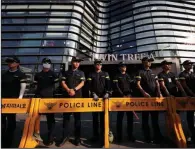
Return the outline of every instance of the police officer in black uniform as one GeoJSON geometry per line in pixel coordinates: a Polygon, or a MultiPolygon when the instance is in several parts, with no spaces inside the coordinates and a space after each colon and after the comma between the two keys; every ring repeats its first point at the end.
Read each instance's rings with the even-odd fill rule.
{"type": "MultiPolygon", "coordinates": [[[[109,98],[109,97],[111,94],[110,78],[108,73],[104,71],[102,71],[102,62],[100,59],[96,59],[94,62],[95,71],[90,73],[88,79],[88,86],[90,94],[91,97],[96,101],[100,100],[98,99],[101,98],[109,98]]],[[[100,143],[102,147],[104,144],[104,112],[94,112],[92,113],[93,119],[93,136],[91,139],[91,141],[96,141],[100,139],[101,143],[100,143]],[[99,123],[99,116],[100,118],[100,126],[99,123]],[[99,125],[100,127],[100,134],[99,131],[99,125]]]]}
{"type": "MultiPolygon", "coordinates": [[[[25,91],[27,81],[27,77],[26,76],[19,68],[20,61],[17,57],[13,56],[8,58],[7,57],[6,61],[8,64],[9,70],[5,72],[2,76],[2,87],[1,85],[2,93],[2,98],[17,98],[22,99],[25,91]]],[[[7,148],[11,147],[15,129],[16,127],[16,114],[2,114],[2,147],[7,148]]]]}
{"type": "MultiPolygon", "coordinates": [[[[116,97],[120,97],[124,98],[128,97],[132,97],[131,82],[132,81],[130,77],[126,72],[126,64],[124,62],[120,62],[119,65],[119,69],[120,73],[116,74],[113,81],[114,85],[114,88],[113,86],[114,91],[113,96],[116,97]]],[[[129,111],[126,111],[127,121],[127,133],[130,141],[133,142],[135,141],[135,139],[133,135],[132,136],[133,128],[133,112],[129,111]]],[[[122,125],[124,115],[124,111],[120,111],[118,112],[117,113],[117,142],[120,143],[121,143],[122,139],[122,129],[123,123],[122,125]]]]}
{"type": "MultiPolygon", "coordinates": [[[[144,67],[143,69],[139,71],[137,77],[136,75],[137,82],[137,86],[141,93],[142,93],[143,97],[149,98],[152,97],[162,97],[161,90],[160,92],[160,87],[158,81],[158,77],[154,74],[150,68],[151,67],[151,63],[152,61],[153,63],[154,59],[146,57],[145,56],[142,60],[142,63],[144,67]]],[[[148,122],[149,118],[149,114],[151,115],[153,131],[154,135],[154,142],[157,143],[161,143],[161,142],[163,138],[161,134],[158,121],[158,117],[159,113],[155,111],[144,111],[146,112],[142,112],[142,127],[144,134],[145,140],[148,144],[149,143],[151,142],[150,129],[148,122]]]]}
{"type": "Polygon", "coordinates": [[[169,61],[165,60],[161,62],[161,64],[163,71],[158,74],[158,78],[162,92],[164,97],[167,97],[172,95],[173,96],[178,97],[182,97],[180,96],[186,97],[187,95],[184,90],[175,74],[172,72],[171,71],[171,66],[172,62],[167,62],[169,61]]]}
{"type": "MultiPolygon", "coordinates": [[[[73,57],[71,62],[72,64],[72,68],[67,71],[64,72],[64,74],[62,74],[62,83],[61,83],[63,90],[64,88],[63,96],[69,98],[81,98],[82,96],[82,87],[84,86],[85,78],[84,72],[78,69],[80,65],[81,59],[77,57],[73,57]]],[[[71,113],[63,113],[63,137],[61,141],[57,146],[60,146],[64,145],[65,142],[68,141],[70,132],[70,117],[71,113]]],[[[77,147],[80,143],[81,127],[81,114],[78,112],[74,113],[73,112],[75,124],[75,138],[74,142],[77,147]]]]}
{"type": "MultiPolygon", "coordinates": [[[[193,72],[191,71],[193,62],[189,61],[191,60],[187,60],[182,63],[184,64],[182,64],[185,70],[179,74],[179,77],[181,84],[183,87],[188,96],[193,97],[195,97],[195,83],[194,85],[195,76],[193,72]]],[[[195,141],[195,135],[194,118],[194,111],[187,111],[187,119],[188,127],[192,135],[191,138],[194,143],[195,141]]]]}
{"type": "MultiPolygon", "coordinates": [[[[34,84],[38,85],[37,86],[36,93],[35,92],[36,97],[41,98],[52,98],[54,95],[55,82],[56,84],[59,80],[57,76],[51,69],[51,60],[47,58],[44,58],[42,61],[43,68],[42,71],[36,74],[35,75],[34,80],[34,84]]],[[[46,114],[47,121],[48,133],[48,137],[45,143],[47,145],[49,145],[53,144],[54,133],[55,125],[55,117],[54,113],[49,113],[51,114],[46,114]]]]}

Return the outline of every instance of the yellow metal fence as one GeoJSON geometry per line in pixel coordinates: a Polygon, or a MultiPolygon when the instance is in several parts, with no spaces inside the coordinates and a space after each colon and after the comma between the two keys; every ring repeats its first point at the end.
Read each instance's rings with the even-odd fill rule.
{"type": "Polygon", "coordinates": [[[20,143],[19,148],[34,148],[39,145],[39,141],[35,140],[33,136],[34,133],[40,133],[40,113],[54,113],[77,112],[98,112],[102,111],[105,115],[105,148],[109,148],[109,140],[108,136],[109,132],[109,112],[116,111],[165,111],[165,116],[167,132],[170,139],[176,143],[178,147],[183,148],[187,147],[186,143],[186,139],[183,131],[181,121],[179,116],[176,112],[177,110],[182,111],[195,111],[195,98],[183,97],[169,97],[165,98],[112,98],[103,100],[95,101],[91,98],[53,98],[43,99],[39,98],[25,99],[2,99],[2,113],[18,113],[16,114],[28,113],[23,130],[23,134],[20,143]]]}

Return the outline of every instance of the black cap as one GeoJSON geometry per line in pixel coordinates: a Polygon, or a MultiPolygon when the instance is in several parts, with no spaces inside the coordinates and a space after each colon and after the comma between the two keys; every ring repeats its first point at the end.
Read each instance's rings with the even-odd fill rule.
{"type": "Polygon", "coordinates": [[[51,60],[48,58],[43,58],[42,63],[46,63],[51,64],[51,60]]]}
{"type": "Polygon", "coordinates": [[[13,62],[20,63],[20,60],[15,56],[10,56],[12,57],[8,57],[5,61],[5,62],[10,63],[11,62],[12,63],[13,62]]]}
{"type": "Polygon", "coordinates": [[[142,61],[143,62],[144,61],[153,62],[155,60],[153,58],[146,57],[142,58],[141,62],[142,61]]]}
{"type": "Polygon", "coordinates": [[[119,66],[120,67],[126,66],[125,62],[121,62],[118,64],[119,66]]]}
{"type": "Polygon", "coordinates": [[[102,60],[100,59],[95,59],[94,64],[102,64],[102,60]]]}
{"type": "Polygon", "coordinates": [[[187,60],[183,62],[182,65],[194,64],[194,62],[189,61],[191,60],[187,60]]]}
{"type": "Polygon", "coordinates": [[[173,63],[166,60],[165,60],[161,62],[162,67],[164,65],[168,65],[173,64],[173,63]]]}
{"type": "Polygon", "coordinates": [[[84,61],[78,57],[72,57],[72,60],[70,61],[75,62],[79,62],[84,61]]]}

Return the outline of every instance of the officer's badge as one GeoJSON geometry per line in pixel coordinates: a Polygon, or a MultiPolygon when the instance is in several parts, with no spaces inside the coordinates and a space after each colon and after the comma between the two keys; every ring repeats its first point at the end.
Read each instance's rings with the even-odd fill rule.
{"type": "Polygon", "coordinates": [[[179,101],[178,100],[179,105],[183,108],[185,108],[188,102],[187,102],[183,100],[179,101]]]}
{"type": "Polygon", "coordinates": [[[118,102],[112,102],[117,106],[115,107],[120,108],[124,101],[119,102],[117,101],[118,102]]]}
{"type": "Polygon", "coordinates": [[[50,103],[45,103],[44,101],[44,105],[48,108],[46,109],[51,110],[57,103],[58,102],[52,103],[48,102],[50,103]]]}

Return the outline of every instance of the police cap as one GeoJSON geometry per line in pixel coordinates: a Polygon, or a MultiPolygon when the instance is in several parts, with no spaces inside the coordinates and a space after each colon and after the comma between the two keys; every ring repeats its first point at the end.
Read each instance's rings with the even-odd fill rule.
{"type": "Polygon", "coordinates": [[[165,60],[161,62],[161,66],[166,65],[168,65],[173,64],[173,63],[166,60],[165,60]]]}
{"type": "Polygon", "coordinates": [[[12,62],[20,63],[20,60],[15,56],[10,56],[12,57],[8,57],[5,61],[7,63],[14,63],[12,62]]]}
{"type": "Polygon", "coordinates": [[[78,57],[72,57],[72,60],[70,61],[75,62],[79,62],[84,61],[78,57]]]}
{"type": "Polygon", "coordinates": [[[187,60],[183,62],[182,65],[194,64],[194,62],[189,61],[191,60],[187,60]]]}
{"type": "Polygon", "coordinates": [[[117,65],[120,67],[126,66],[125,62],[121,62],[117,65]]]}
{"type": "Polygon", "coordinates": [[[51,64],[51,60],[48,58],[43,58],[42,63],[46,63],[51,64]]]}
{"type": "Polygon", "coordinates": [[[146,57],[142,58],[141,62],[142,61],[143,63],[144,61],[153,62],[155,60],[153,58],[146,57]]]}
{"type": "Polygon", "coordinates": [[[102,60],[100,59],[95,59],[94,63],[95,65],[98,64],[102,64],[102,60]]]}

